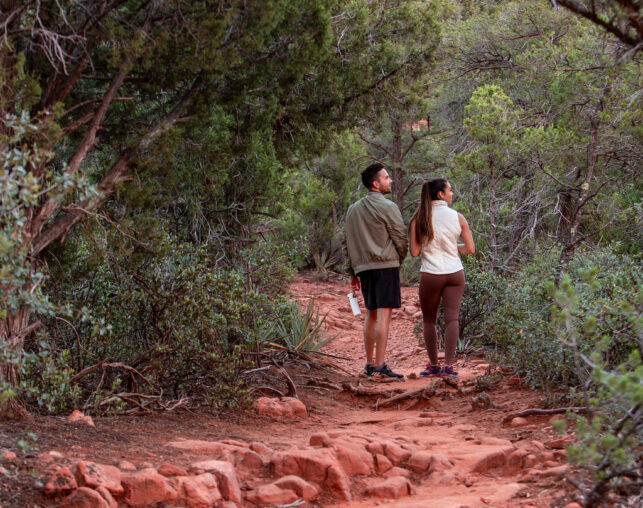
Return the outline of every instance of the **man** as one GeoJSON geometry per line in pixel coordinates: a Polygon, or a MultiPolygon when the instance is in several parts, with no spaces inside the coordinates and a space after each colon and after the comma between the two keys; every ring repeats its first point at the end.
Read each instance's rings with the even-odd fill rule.
{"type": "Polygon", "coordinates": [[[383,196],[391,191],[392,181],[383,165],[376,162],[364,170],[361,175],[363,184],[369,191],[366,196],[352,205],[346,214],[344,248],[346,256],[346,271],[351,277],[350,284],[353,292],[362,291],[367,311],[364,326],[364,342],[367,362],[364,371],[364,375],[400,378],[404,376],[390,370],[384,362],[392,310],[401,306],[399,270],[401,263],[406,256],[408,244],[406,231],[400,211],[396,204],[383,196]]]}

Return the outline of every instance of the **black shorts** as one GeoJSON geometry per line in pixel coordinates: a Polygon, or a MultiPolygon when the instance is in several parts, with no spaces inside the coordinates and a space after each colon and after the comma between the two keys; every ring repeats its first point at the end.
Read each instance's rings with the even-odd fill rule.
{"type": "Polygon", "coordinates": [[[375,310],[379,308],[401,308],[401,296],[399,272],[399,267],[368,270],[358,273],[357,276],[360,281],[362,294],[364,298],[366,308],[369,310],[375,310]]]}

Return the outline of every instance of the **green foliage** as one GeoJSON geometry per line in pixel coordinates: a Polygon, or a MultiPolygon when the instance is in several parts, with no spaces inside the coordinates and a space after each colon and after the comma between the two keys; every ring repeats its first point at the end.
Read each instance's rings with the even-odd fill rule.
{"type": "MultiPolygon", "coordinates": [[[[551,250],[539,253],[531,263],[526,264],[508,283],[504,291],[484,320],[485,330],[495,346],[504,355],[504,361],[511,365],[533,387],[544,388],[547,393],[582,384],[590,377],[589,369],[578,368],[570,347],[557,338],[556,330],[557,322],[552,320],[551,294],[556,272],[557,251],[551,250]]],[[[639,297],[642,273],[636,261],[614,253],[609,249],[579,251],[570,264],[570,274],[576,286],[575,302],[569,318],[574,324],[582,323],[587,335],[576,345],[583,354],[589,355],[597,346],[604,336],[610,337],[605,356],[611,369],[624,361],[637,344],[637,333],[629,316],[633,306],[639,297]],[[595,266],[594,279],[589,282],[584,276],[588,266],[595,266]]]]}
{"type": "MultiPolygon", "coordinates": [[[[600,341],[595,342],[596,319],[591,313],[583,319],[576,319],[582,297],[572,286],[570,276],[565,276],[554,296],[557,306],[553,313],[557,326],[556,330],[562,343],[571,348],[581,378],[589,368],[591,375],[583,386],[585,403],[589,411],[588,416],[575,416],[574,430],[575,441],[568,449],[568,459],[588,473],[573,479],[573,483],[580,489],[585,498],[584,506],[601,506],[608,502],[626,502],[637,497],[640,502],[640,480],[643,475],[643,459],[640,448],[643,437],[643,366],[641,362],[641,352],[643,348],[643,308],[640,294],[636,294],[633,300],[616,305],[622,309],[622,317],[635,335],[639,342],[629,342],[616,362],[611,351],[616,333],[604,333],[600,341]],[[587,354],[581,346],[588,342],[594,342],[593,351],[587,354]]],[[[587,283],[597,286],[597,271],[593,270],[585,274],[587,283]]]]}
{"type": "Polygon", "coordinates": [[[311,299],[303,313],[297,302],[291,302],[283,308],[283,313],[277,321],[275,330],[276,336],[269,345],[283,348],[290,353],[318,353],[320,349],[332,341],[336,337],[327,337],[327,331],[325,325],[325,316],[321,318],[314,308],[314,301],[311,299]]]}

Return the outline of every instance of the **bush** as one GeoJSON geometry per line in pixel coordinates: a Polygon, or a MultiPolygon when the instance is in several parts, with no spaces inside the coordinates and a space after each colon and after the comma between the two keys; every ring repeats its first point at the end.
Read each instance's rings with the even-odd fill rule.
{"type": "MultiPolygon", "coordinates": [[[[595,350],[588,356],[579,346],[588,342],[593,342],[595,325],[586,319],[576,319],[582,301],[567,275],[554,295],[559,309],[552,311],[561,343],[572,349],[579,377],[583,377],[587,369],[591,369],[591,376],[582,388],[588,415],[575,417],[575,441],[568,449],[568,459],[582,468],[585,473],[571,480],[583,494],[585,507],[598,506],[616,503],[629,506],[638,505],[642,500],[640,488],[643,477],[643,456],[640,449],[643,438],[643,366],[641,362],[641,350],[643,346],[643,320],[641,311],[643,300],[639,293],[635,300],[614,302],[630,328],[638,338],[638,342],[629,343],[629,355],[621,362],[614,365],[614,355],[610,355],[613,345],[613,336],[605,333],[595,345],[595,350]]],[[[597,269],[585,272],[587,284],[597,287],[597,269]]],[[[557,430],[564,430],[564,421],[559,421],[557,430]]],[[[620,342],[619,349],[623,350],[624,343],[620,342]]]]}
{"type": "Polygon", "coordinates": [[[248,390],[239,380],[239,372],[252,365],[251,351],[257,347],[262,333],[279,314],[283,299],[279,294],[292,276],[292,271],[284,261],[284,254],[277,249],[271,254],[269,245],[243,251],[237,262],[238,267],[217,267],[207,247],[196,248],[191,244],[180,244],[168,236],[152,252],[142,249],[108,250],[101,258],[93,242],[85,242],[81,236],[72,247],[75,257],[69,279],[57,281],[55,297],[69,298],[74,306],[89,305],[105,326],[86,321],[77,324],[78,337],[69,328],[53,321],[47,324],[55,333],[51,350],[74,352],[71,362],[76,372],[104,360],[106,365],[80,379],[85,404],[101,410],[122,410],[125,406],[119,394],[134,392],[176,399],[186,397],[212,407],[221,408],[244,404],[248,390]]]}
{"type": "MultiPolygon", "coordinates": [[[[541,387],[549,393],[581,384],[590,376],[589,369],[579,372],[575,365],[573,352],[557,338],[556,330],[551,320],[552,312],[552,288],[555,281],[558,252],[551,250],[536,255],[531,263],[524,266],[509,282],[503,299],[486,321],[488,332],[498,350],[503,353],[506,362],[533,387],[541,387]]],[[[588,330],[578,348],[584,354],[589,355],[604,334],[611,338],[606,357],[610,368],[624,361],[637,341],[621,302],[634,301],[641,283],[642,272],[640,266],[631,258],[617,255],[608,248],[591,250],[579,250],[569,265],[570,278],[576,286],[579,304],[571,318],[588,330]],[[587,266],[595,266],[596,276],[591,284],[585,281],[583,274],[587,266]]]]}

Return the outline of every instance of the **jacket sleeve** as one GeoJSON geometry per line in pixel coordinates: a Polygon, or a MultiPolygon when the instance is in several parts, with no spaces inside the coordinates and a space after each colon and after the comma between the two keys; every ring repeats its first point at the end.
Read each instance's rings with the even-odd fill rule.
{"type": "Polygon", "coordinates": [[[407,254],[408,250],[408,241],[406,228],[402,216],[398,207],[393,202],[388,210],[387,219],[386,223],[389,234],[398,253],[400,265],[401,265],[407,254]]]}
{"type": "Polygon", "coordinates": [[[349,276],[354,278],[355,273],[351,264],[350,256],[349,256],[347,240],[345,230],[342,236],[342,248],[344,259],[343,268],[343,272],[349,276]]]}

